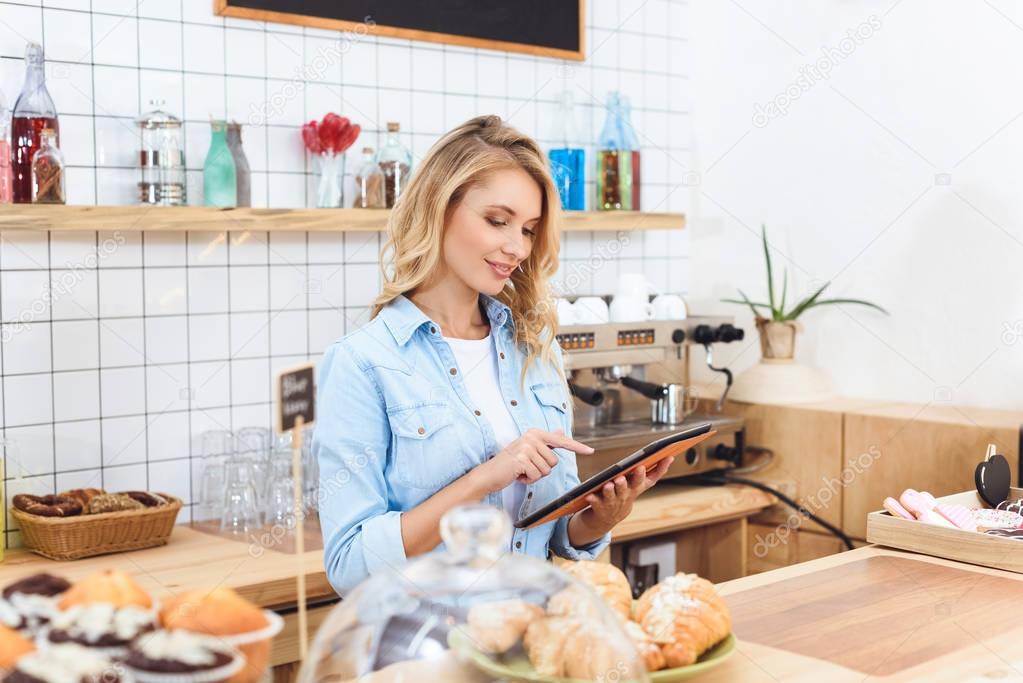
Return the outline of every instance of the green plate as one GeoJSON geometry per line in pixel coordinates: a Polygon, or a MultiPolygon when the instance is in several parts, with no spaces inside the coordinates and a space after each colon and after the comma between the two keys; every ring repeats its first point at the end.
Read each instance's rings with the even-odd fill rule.
{"type": "MultiPolygon", "coordinates": [[[[448,642],[451,649],[466,658],[482,671],[496,678],[541,683],[568,683],[573,680],[547,676],[536,673],[525,656],[520,656],[500,663],[474,647],[469,638],[462,630],[456,628],[449,632],[448,642]]],[[[671,683],[688,679],[720,664],[728,658],[735,648],[736,640],[733,634],[729,634],[726,638],[705,653],[693,665],[651,672],[648,677],[652,683],[671,683]]]]}

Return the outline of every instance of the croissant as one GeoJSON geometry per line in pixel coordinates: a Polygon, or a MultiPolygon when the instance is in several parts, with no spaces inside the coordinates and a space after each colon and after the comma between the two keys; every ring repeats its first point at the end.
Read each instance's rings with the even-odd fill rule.
{"type": "Polygon", "coordinates": [[[531,623],[544,615],[544,610],[540,606],[517,599],[510,599],[474,605],[469,611],[467,616],[469,636],[480,650],[493,654],[506,652],[517,643],[531,623]]]}
{"type": "Polygon", "coordinates": [[[728,608],[711,583],[693,574],[679,573],[648,589],[639,599],[635,607],[635,618],[654,643],[658,643],[665,660],[665,666],[672,668],[694,663],[700,655],[726,637],[731,632],[731,616],[728,608]]]}
{"type": "Polygon", "coordinates": [[[12,505],[19,510],[31,514],[50,517],[68,517],[82,514],[83,508],[81,503],[74,498],[49,494],[42,496],[27,494],[17,494],[12,499],[12,505]]]}
{"type": "Polygon", "coordinates": [[[632,592],[630,583],[624,573],[612,564],[592,561],[578,561],[563,564],[559,567],[566,572],[590,586],[622,619],[627,620],[631,618],[632,606],[632,592]]]}
{"type": "Polygon", "coordinates": [[[523,642],[527,655],[535,671],[544,676],[565,677],[565,667],[563,655],[564,645],[582,625],[581,621],[573,617],[558,616],[540,619],[533,622],[526,629],[523,642]]]}
{"type": "Polygon", "coordinates": [[[665,667],[665,659],[658,643],[654,642],[650,636],[637,622],[629,620],[624,623],[626,631],[635,644],[638,653],[643,660],[646,671],[656,671],[665,667]]]}

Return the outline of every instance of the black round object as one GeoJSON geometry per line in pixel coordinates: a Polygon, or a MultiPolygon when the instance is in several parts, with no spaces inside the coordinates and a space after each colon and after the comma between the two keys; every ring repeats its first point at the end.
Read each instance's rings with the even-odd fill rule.
{"type": "Polygon", "coordinates": [[[991,507],[996,507],[1007,499],[1011,482],[1011,471],[1007,461],[1001,454],[995,454],[978,464],[975,471],[975,482],[978,493],[991,507]]]}

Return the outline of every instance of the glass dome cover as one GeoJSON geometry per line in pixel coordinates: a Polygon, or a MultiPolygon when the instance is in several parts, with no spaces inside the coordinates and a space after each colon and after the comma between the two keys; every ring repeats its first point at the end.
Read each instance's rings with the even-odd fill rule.
{"type": "Polygon", "coordinates": [[[410,683],[419,681],[484,683],[488,681],[551,681],[648,682],[643,662],[621,620],[589,587],[547,561],[508,552],[512,526],[504,512],[492,506],[474,505],[455,508],[442,518],[441,533],[447,551],[426,554],[393,571],[372,576],[353,590],[333,609],[316,634],[300,672],[297,683],[410,683]]]}

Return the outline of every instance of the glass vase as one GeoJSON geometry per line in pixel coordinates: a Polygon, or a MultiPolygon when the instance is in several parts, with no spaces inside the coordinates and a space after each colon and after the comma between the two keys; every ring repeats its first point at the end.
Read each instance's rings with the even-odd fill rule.
{"type": "Polygon", "coordinates": [[[338,208],[343,207],[344,198],[343,185],[345,166],[345,153],[337,154],[325,152],[314,157],[316,194],[316,200],[315,207],[320,208],[338,208]]]}

